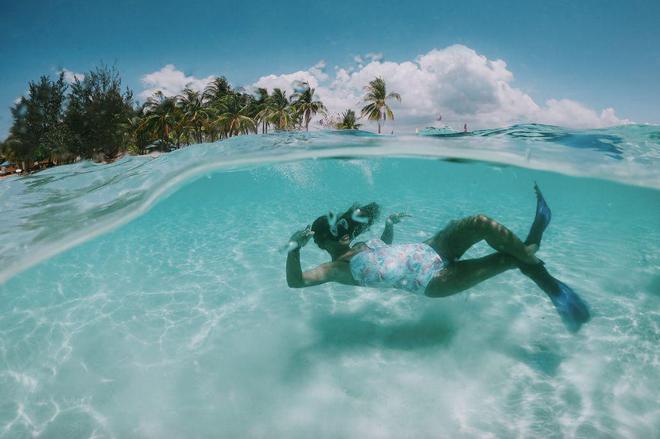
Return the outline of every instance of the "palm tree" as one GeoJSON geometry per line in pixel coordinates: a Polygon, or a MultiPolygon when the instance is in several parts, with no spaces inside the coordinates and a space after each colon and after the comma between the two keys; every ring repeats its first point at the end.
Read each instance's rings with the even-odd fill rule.
{"type": "Polygon", "coordinates": [[[251,131],[256,132],[256,126],[253,119],[248,115],[249,105],[243,103],[240,95],[237,95],[232,93],[223,99],[219,106],[220,114],[216,120],[217,125],[220,127],[222,132],[228,137],[241,134],[247,134],[251,131]]]}
{"type": "Polygon", "coordinates": [[[262,131],[263,134],[267,133],[269,124],[270,112],[271,108],[270,107],[271,96],[268,94],[268,90],[265,88],[258,88],[256,91],[257,96],[255,102],[256,109],[256,113],[254,117],[256,123],[261,125],[262,131]]]}
{"type": "Polygon", "coordinates": [[[181,111],[183,119],[183,130],[185,134],[190,133],[194,142],[199,143],[204,142],[203,135],[205,130],[213,116],[213,110],[209,106],[205,105],[202,95],[198,92],[187,87],[183,91],[181,95],[177,96],[177,102],[178,106],[181,111]]]}
{"type": "MultiPolygon", "coordinates": [[[[213,113],[214,117],[223,111],[223,102],[228,95],[232,93],[232,89],[227,79],[223,76],[219,76],[214,78],[205,88],[202,95],[202,98],[207,107],[213,113]]],[[[217,119],[214,123],[209,123],[206,128],[207,130],[207,136],[209,141],[214,141],[223,134],[218,131],[217,119]]]]}
{"type": "Polygon", "coordinates": [[[144,117],[142,123],[143,128],[153,133],[160,141],[163,146],[170,144],[172,138],[178,137],[174,131],[178,128],[179,116],[175,98],[164,96],[162,92],[158,91],[155,95],[147,100],[144,107],[144,117]]]}
{"type": "Polygon", "coordinates": [[[230,84],[224,76],[216,77],[205,87],[202,97],[204,101],[210,104],[214,104],[220,101],[227,95],[232,91],[230,84]]]}
{"type": "Polygon", "coordinates": [[[294,119],[290,109],[289,102],[286,96],[286,92],[279,88],[275,88],[271,96],[269,106],[269,121],[273,123],[278,130],[285,130],[290,128],[294,119]]]}
{"type": "Polygon", "coordinates": [[[385,81],[382,77],[378,77],[371,81],[368,86],[365,86],[366,95],[364,96],[363,101],[368,104],[361,109],[361,117],[366,117],[370,120],[378,121],[378,133],[381,134],[381,120],[386,121],[389,117],[390,121],[394,119],[394,115],[391,109],[387,103],[387,99],[394,99],[400,102],[402,97],[397,93],[393,92],[387,94],[385,81]]]}
{"type": "Polygon", "coordinates": [[[348,108],[341,116],[341,120],[338,122],[337,127],[339,129],[350,129],[348,130],[358,129],[362,125],[356,122],[356,115],[354,111],[348,108]]]}
{"type": "Polygon", "coordinates": [[[128,118],[122,124],[124,131],[124,143],[129,153],[135,155],[144,153],[146,148],[153,139],[150,134],[145,128],[143,124],[143,120],[138,116],[135,116],[128,118]]]}
{"type": "Polygon", "coordinates": [[[311,120],[317,113],[326,113],[326,108],[320,100],[315,99],[314,92],[315,94],[315,89],[310,87],[309,83],[305,82],[300,82],[295,93],[291,97],[293,103],[292,104],[294,111],[303,117],[304,121],[305,130],[308,131],[308,127],[311,120]]]}

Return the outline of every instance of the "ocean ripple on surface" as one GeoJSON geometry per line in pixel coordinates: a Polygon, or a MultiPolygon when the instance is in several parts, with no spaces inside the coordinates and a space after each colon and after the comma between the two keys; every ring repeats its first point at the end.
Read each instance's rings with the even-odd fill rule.
{"type": "Polygon", "coordinates": [[[238,137],[214,144],[195,145],[157,158],[144,157],[126,157],[113,164],[101,165],[86,162],[53,168],[25,177],[13,177],[0,182],[0,205],[3,211],[0,236],[12,238],[0,240],[0,284],[22,270],[75,245],[114,228],[147,211],[153,204],[185,182],[218,169],[236,169],[278,162],[282,164],[280,169],[298,169],[288,175],[304,179],[304,168],[291,162],[307,158],[327,158],[353,156],[417,156],[488,161],[588,177],[614,179],[626,183],[660,188],[658,127],[633,125],[591,132],[569,132],[562,128],[539,125],[519,125],[505,129],[477,131],[460,137],[438,138],[431,136],[377,136],[358,131],[340,134],[336,132],[292,133],[238,137]],[[573,146],[573,151],[565,152],[565,145],[573,146]]]}

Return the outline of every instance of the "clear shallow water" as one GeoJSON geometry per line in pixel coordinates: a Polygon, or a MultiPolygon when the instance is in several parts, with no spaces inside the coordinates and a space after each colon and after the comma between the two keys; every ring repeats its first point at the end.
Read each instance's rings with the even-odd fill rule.
{"type": "MultiPolygon", "coordinates": [[[[652,437],[660,428],[660,355],[660,200],[656,138],[651,127],[631,127],[631,135],[595,132],[620,138],[618,158],[600,147],[583,147],[585,132],[570,133],[580,141],[558,141],[547,133],[558,128],[515,127],[504,133],[457,138],[396,138],[327,134],[256,137],[194,147],[158,158],[130,158],[109,166],[81,164],[0,183],[0,203],[3,207],[2,234],[17,237],[0,248],[4,282],[0,289],[0,436],[19,437],[40,434],[46,437],[202,437],[215,436],[358,437],[501,436],[652,437]],[[429,299],[398,291],[366,289],[329,284],[303,290],[286,288],[283,256],[277,250],[293,231],[329,209],[339,210],[355,201],[380,201],[386,212],[404,210],[415,216],[395,227],[395,242],[422,241],[454,217],[485,212],[524,235],[534,214],[533,181],[541,186],[555,215],[540,252],[552,273],[575,288],[591,305],[594,317],[576,336],[568,334],[544,294],[518,272],[507,273],[449,299],[429,299]],[[481,158],[533,168],[443,161],[427,157],[481,158]],[[364,158],[304,160],[311,156],[364,158]],[[422,158],[384,158],[391,153],[422,158]],[[581,178],[538,170],[560,170],[581,178]]],[[[302,251],[304,268],[326,260],[311,244],[302,251]]],[[[484,255],[489,249],[479,245],[468,256],[484,255]]],[[[382,223],[369,233],[380,234],[382,223]]]]}

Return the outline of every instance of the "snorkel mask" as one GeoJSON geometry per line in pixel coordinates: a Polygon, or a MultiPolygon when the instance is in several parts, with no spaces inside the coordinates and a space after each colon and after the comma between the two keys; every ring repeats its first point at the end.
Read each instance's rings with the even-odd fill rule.
{"type": "MultiPolygon", "coordinates": [[[[334,212],[330,211],[327,215],[327,219],[330,232],[334,238],[340,238],[340,227],[348,233],[349,229],[349,224],[346,218],[338,218],[334,212]]],[[[369,224],[369,217],[358,207],[359,203],[354,203],[351,209],[351,220],[357,223],[364,224],[369,224]]]]}
{"type": "Polygon", "coordinates": [[[338,227],[343,227],[348,232],[348,223],[345,218],[337,219],[337,215],[331,211],[327,214],[327,219],[330,232],[335,238],[339,238],[339,234],[338,227]]]}

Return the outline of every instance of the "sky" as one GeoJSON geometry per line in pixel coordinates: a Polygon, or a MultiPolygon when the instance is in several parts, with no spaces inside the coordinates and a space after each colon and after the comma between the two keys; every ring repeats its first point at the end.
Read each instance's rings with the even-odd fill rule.
{"type": "Polygon", "coordinates": [[[399,1],[361,2],[357,0],[324,2],[282,0],[277,2],[173,1],[158,0],[128,1],[0,0],[0,138],[6,137],[11,121],[9,106],[26,91],[28,82],[64,70],[71,79],[103,63],[118,68],[124,82],[141,101],[156,88],[175,95],[187,84],[200,89],[215,75],[225,75],[233,85],[252,89],[257,86],[291,88],[291,81],[301,78],[311,83],[332,113],[351,108],[359,111],[363,85],[376,76],[384,76],[390,90],[400,92],[403,102],[393,105],[399,126],[425,126],[439,115],[451,126],[492,127],[521,122],[537,122],[579,127],[598,127],[630,122],[660,124],[660,1],[559,0],[549,1],[399,1]]]}

